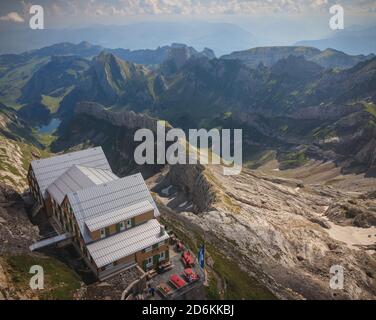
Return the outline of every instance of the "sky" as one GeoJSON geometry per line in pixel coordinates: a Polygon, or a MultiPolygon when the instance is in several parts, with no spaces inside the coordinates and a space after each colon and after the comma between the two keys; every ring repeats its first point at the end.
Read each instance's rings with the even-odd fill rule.
{"type": "Polygon", "coordinates": [[[77,25],[82,25],[90,23],[114,23],[134,21],[143,17],[154,18],[162,18],[178,16],[187,18],[200,16],[215,18],[221,16],[234,16],[238,15],[254,17],[259,17],[273,15],[287,15],[303,17],[307,15],[327,15],[330,7],[334,4],[341,4],[349,15],[371,16],[376,14],[376,0],[370,0],[244,0],[39,0],[35,1],[21,0],[2,0],[0,4],[0,20],[16,23],[21,23],[28,19],[29,7],[33,4],[42,5],[52,25],[67,23],[77,25]]]}
{"type": "Polygon", "coordinates": [[[28,28],[28,22],[30,18],[29,9],[32,4],[42,5],[45,11],[45,28],[54,29],[79,28],[97,25],[125,25],[139,22],[162,21],[185,21],[190,22],[196,20],[211,22],[224,22],[234,24],[255,35],[261,35],[264,44],[292,44],[301,40],[325,38],[332,33],[328,24],[330,17],[329,8],[336,3],[342,5],[345,11],[345,27],[361,26],[365,27],[376,23],[376,0],[33,0],[0,0],[0,27],[8,30],[24,28],[28,28]]]}

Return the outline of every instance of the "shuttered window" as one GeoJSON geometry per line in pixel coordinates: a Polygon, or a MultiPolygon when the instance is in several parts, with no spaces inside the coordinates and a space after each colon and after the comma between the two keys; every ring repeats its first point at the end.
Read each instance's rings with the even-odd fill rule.
{"type": "Polygon", "coordinates": [[[152,266],[153,264],[153,259],[154,258],[150,257],[145,260],[146,262],[146,268],[148,268],[152,266]]]}

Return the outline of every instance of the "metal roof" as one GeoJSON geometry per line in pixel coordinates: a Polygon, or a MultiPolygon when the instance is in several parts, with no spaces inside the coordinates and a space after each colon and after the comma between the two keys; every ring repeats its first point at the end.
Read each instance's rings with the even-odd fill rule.
{"type": "Polygon", "coordinates": [[[29,250],[32,251],[57,243],[63,241],[72,237],[73,236],[69,233],[65,233],[53,237],[36,242],[29,246],[29,250]]]}
{"type": "Polygon", "coordinates": [[[159,211],[151,195],[141,174],[139,173],[134,175],[129,176],[91,187],[76,191],[67,195],[83,237],[86,243],[92,241],[88,230],[85,226],[85,221],[96,217],[100,217],[106,215],[115,211],[124,209],[126,207],[131,206],[144,201],[149,201],[154,210],[154,216],[156,217],[160,215],[159,211]]]}
{"type": "Polygon", "coordinates": [[[48,186],[52,183],[68,169],[74,165],[79,165],[106,170],[111,170],[110,166],[104,153],[101,147],[94,148],[78,151],[43,159],[35,160],[30,163],[39,186],[41,192],[44,198],[47,196],[45,192],[48,186]]]}
{"type": "Polygon", "coordinates": [[[101,169],[84,167],[85,166],[74,165],[57,178],[52,184],[48,186],[47,191],[54,199],[57,203],[61,204],[65,197],[68,193],[83,189],[89,187],[108,182],[119,178],[109,170],[105,170],[101,169]]]}
{"type": "Polygon", "coordinates": [[[102,267],[120,259],[128,256],[153,245],[163,241],[169,238],[168,234],[165,231],[161,236],[161,226],[155,218],[145,223],[136,227],[101,240],[88,245],[87,248],[91,256],[95,262],[98,268],[102,267]]]}
{"type": "Polygon", "coordinates": [[[90,218],[85,220],[85,223],[89,230],[92,232],[120,222],[125,221],[131,218],[142,214],[154,210],[154,208],[148,200],[147,200],[113,211],[96,217],[90,218]]]}

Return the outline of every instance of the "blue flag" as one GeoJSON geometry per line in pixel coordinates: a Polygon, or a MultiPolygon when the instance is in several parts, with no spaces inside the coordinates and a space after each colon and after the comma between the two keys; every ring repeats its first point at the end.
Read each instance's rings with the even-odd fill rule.
{"type": "Polygon", "coordinates": [[[199,250],[198,256],[199,264],[202,269],[204,269],[205,265],[205,248],[203,244],[202,246],[199,250]]]}

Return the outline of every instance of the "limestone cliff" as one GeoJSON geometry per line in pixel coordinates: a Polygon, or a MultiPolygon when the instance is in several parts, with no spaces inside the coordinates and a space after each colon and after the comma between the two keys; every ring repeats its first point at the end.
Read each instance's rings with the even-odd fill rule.
{"type": "MultiPolygon", "coordinates": [[[[208,239],[225,255],[259,280],[280,298],[297,299],[374,299],[376,295],[376,283],[374,279],[375,256],[353,243],[375,243],[375,228],[355,228],[345,226],[351,224],[367,227],[367,223],[374,224],[374,211],[375,201],[368,198],[361,200],[349,192],[345,192],[318,185],[304,187],[302,183],[294,180],[273,178],[254,171],[245,170],[238,176],[223,176],[221,168],[211,166],[206,168],[185,168],[192,178],[188,179],[184,173],[184,168],[172,167],[166,177],[179,188],[177,193],[168,194],[168,205],[179,212],[173,218],[184,224],[186,232],[190,234],[190,230],[195,230],[195,233],[208,239]],[[331,277],[330,268],[334,265],[341,265],[345,271],[345,285],[343,290],[334,290],[330,288],[329,283],[331,277]],[[343,215],[341,219],[347,219],[345,224],[337,225],[342,216],[334,215],[335,210],[345,203],[352,211],[352,219],[343,215]],[[210,194],[215,190],[215,199],[206,210],[198,214],[184,204],[193,202],[195,209],[212,198],[210,194]],[[203,176],[212,176],[210,183],[203,176]],[[353,239],[351,233],[360,235],[353,239]],[[361,209],[355,211],[355,205],[361,209]],[[229,199],[233,205],[228,204],[229,199]]],[[[163,178],[154,189],[167,186],[163,178]]],[[[162,191],[159,196],[163,203],[166,196],[162,191]]]]}
{"type": "Polygon", "coordinates": [[[82,114],[91,116],[97,119],[106,121],[114,125],[119,127],[123,126],[129,129],[134,129],[145,128],[156,132],[156,120],[144,114],[136,113],[133,111],[122,110],[118,112],[110,110],[107,110],[104,106],[97,103],[91,102],[83,102],[78,104],[75,111],[77,115],[82,115],[82,114]]]}

